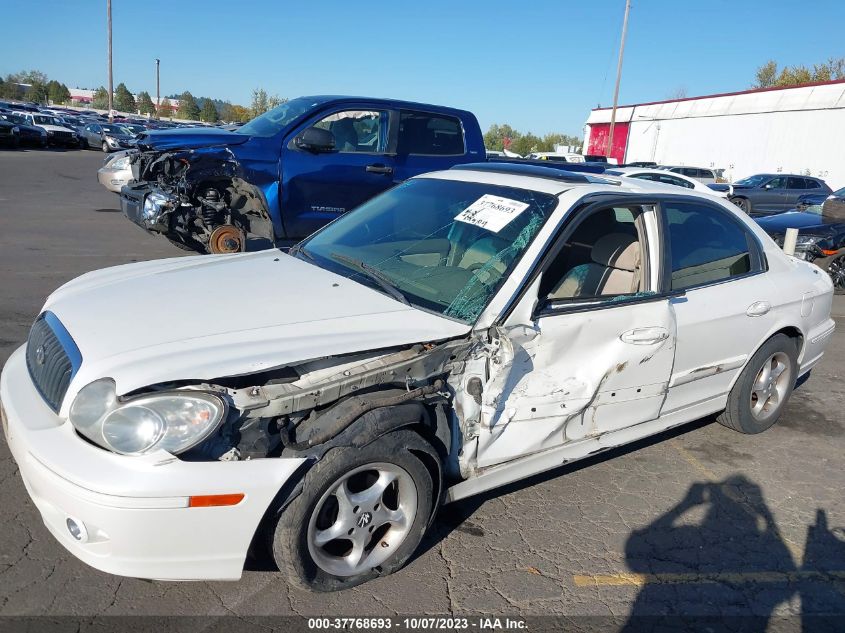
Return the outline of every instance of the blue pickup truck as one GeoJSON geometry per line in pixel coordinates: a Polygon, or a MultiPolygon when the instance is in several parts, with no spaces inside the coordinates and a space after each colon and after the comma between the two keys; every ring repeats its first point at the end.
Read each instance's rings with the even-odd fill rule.
{"type": "Polygon", "coordinates": [[[123,214],[147,231],[164,235],[179,247],[200,252],[225,253],[244,250],[248,239],[262,239],[274,244],[288,243],[305,236],[377,194],[417,174],[485,160],[485,150],[480,126],[472,113],[457,109],[395,100],[329,96],[295,98],[258,117],[234,131],[211,128],[188,128],[152,131],[138,139],[138,151],[130,159],[134,182],[120,192],[123,214]]]}

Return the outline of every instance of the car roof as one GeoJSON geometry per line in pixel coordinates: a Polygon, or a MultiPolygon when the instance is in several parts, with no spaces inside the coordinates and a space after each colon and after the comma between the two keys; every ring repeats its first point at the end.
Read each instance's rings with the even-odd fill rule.
{"type": "Polygon", "coordinates": [[[393,99],[362,96],[338,95],[309,95],[301,97],[303,99],[312,100],[316,103],[322,104],[335,103],[341,104],[349,102],[361,102],[370,103],[374,105],[380,105],[387,108],[404,108],[424,110],[432,112],[450,113],[459,113],[475,117],[468,111],[455,108],[431,104],[393,99]]]}

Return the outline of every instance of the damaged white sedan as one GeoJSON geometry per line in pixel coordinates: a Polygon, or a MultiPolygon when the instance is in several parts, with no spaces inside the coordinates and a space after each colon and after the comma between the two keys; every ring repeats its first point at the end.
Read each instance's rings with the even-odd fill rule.
{"type": "Polygon", "coordinates": [[[84,275],[53,292],[32,327],[27,344],[11,355],[0,380],[4,432],[26,486],[48,529],[70,552],[93,567],[115,574],[156,579],[238,579],[249,549],[267,552],[294,583],[320,591],[349,587],[400,568],[415,551],[439,506],[713,414],[735,431],[757,434],[776,422],[796,383],[819,361],[833,329],[830,279],[812,264],[785,255],[755,223],[715,197],[630,179],[605,180],[542,167],[486,163],[413,178],[347,214],[292,249],[130,264],[84,275]]]}

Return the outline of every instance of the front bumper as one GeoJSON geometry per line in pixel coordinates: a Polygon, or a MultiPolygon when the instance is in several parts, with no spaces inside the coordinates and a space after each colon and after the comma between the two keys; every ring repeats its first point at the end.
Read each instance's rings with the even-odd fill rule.
{"type": "Polygon", "coordinates": [[[239,579],[250,542],[265,512],[285,481],[295,474],[304,459],[263,459],[235,462],[184,462],[163,451],[138,457],[121,456],[92,445],[80,438],[70,424],[57,417],[46,405],[29,378],[22,346],[11,355],[0,377],[0,396],[5,436],[27,490],[49,531],[68,551],[87,564],[102,571],[123,576],[168,580],[239,579]],[[243,492],[245,498],[236,506],[190,508],[187,501],[191,495],[211,495],[243,492]],[[80,542],[70,535],[67,519],[83,524],[88,540],[80,542]]]}

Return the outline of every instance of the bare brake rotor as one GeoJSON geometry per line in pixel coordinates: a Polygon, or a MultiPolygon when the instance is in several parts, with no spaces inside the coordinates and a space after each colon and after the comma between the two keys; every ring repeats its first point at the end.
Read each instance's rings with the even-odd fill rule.
{"type": "Polygon", "coordinates": [[[245,248],[245,237],[244,232],[232,225],[228,224],[215,228],[210,237],[208,243],[208,251],[213,254],[224,254],[242,252],[245,248]]]}

